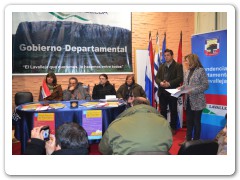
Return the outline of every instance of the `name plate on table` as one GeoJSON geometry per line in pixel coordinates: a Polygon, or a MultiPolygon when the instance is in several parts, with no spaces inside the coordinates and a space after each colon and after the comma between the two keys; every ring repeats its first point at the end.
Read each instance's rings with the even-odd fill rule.
{"type": "Polygon", "coordinates": [[[70,108],[78,108],[78,101],[76,100],[71,100],[70,103],[70,108]]]}

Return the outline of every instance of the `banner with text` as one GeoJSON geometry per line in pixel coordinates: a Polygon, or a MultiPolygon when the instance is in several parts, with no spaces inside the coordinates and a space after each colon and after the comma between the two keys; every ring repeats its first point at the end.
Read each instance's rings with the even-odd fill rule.
{"type": "Polygon", "coordinates": [[[12,31],[13,47],[13,74],[48,73],[49,71],[57,73],[101,73],[106,72],[113,73],[132,72],[131,21],[131,13],[97,12],[62,12],[13,12],[13,27],[12,31]]]}
{"type": "Polygon", "coordinates": [[[206,109],[204,109],[201,120],[202,124],[202,128],[201,139],[213,139],[216,135],[224,126],[226,122],[224,117],[227,112],[227,30],[221,30],[223,31],[218,31],[202,34],[192,36],[192,52],[198,55],[203,66],[207,74],[209,83],[209,87],[207,91],[205,91],[207,103],[206,109]]]}

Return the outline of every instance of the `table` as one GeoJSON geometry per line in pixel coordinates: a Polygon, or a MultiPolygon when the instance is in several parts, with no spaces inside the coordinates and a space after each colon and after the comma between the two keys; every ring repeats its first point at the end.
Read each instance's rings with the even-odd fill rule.
{"type": "MultiPolygon", "coordinates": [[[[23,105],[19,105],[16,109],[17,114],[19,115],[21,119],[20,119],[14,123],[15,125],[15,136],[21,143],[21,153],[23,154],[25,151],[27,142],[31,136],[31,131],[33,128],[34,124],[34,118],[33,120],[34,113],[38,113],[42,112],[47,113],[54,113],[55,117],[55,129],[59,126],[66,122],[75,122],[81,125],[82,125],[82,111],[85,110],[102,110],[102,133],[104,133],[107,128],[112,121],[115,120],[118,115],[123,112],[126,108],[124,103],[120,105],[117,107],[89,107],[79,106],[79,108],[70,108],[70,101],[62,101],[57,103],[63,103],[66,107],[62,109],[50,109],[45,111],[27,110],[22,110],[23,105]]],[[[83,100],[79,100],[77,104],[81,104],[86,102],[88,101],[83,100]]],[[[47,103],[45,102],[33,102],[36,103],[47,103]]],[[[31,103],[26,103],[29,104],[31,103]]]]}

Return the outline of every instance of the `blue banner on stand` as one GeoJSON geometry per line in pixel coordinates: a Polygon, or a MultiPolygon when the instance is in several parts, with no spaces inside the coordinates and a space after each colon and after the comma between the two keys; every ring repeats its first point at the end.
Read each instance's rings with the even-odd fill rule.
{"type": "Polygon", "coordinates": [[[223,118],[227,112],[227,30],[221,30],[223,31],[218,31],[202,34],[192,36],[192,53],[197,54],[199,57],[208,77],[209,84],[209,88],[205,92],[207,103],[207,107],[203,111],[201,123],[202,123],[201,139],[214,139],[216,135],[224,126],[227,121],[223,118]]]}

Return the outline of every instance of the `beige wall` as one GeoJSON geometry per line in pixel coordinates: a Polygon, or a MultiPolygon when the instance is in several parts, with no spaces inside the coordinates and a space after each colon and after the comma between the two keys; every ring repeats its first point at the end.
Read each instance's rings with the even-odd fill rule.
{"type": "MultiPolygon", "coordinates": [[[[133,69],[135,73],[135,61],[134,63],[136,49],[147,49],[148,45],[148,41],[149,31],[152,31],[153,47],[155,47],[155,40],[156,32],[159,31],[160,44],[160,48],[162,45],[163,35],[165,31],[167,35],[167,39],[166,43],[167,47],[173,50],[175,55],[174,59],[177,59],[177,55],[178,47],[180,36],[181,29],[183,33],[183,56],[191,52],[191,37],[194,33],[194,13],[176,13],[172,12],[166,13],[155,13],[132,13],[132,49],[133,69]]],[[[14,109],[14,96],[16,92],[21,91],[31,91],[34,96],[34,101],[38,101],[39,90],[42,80],[46,76],[13,76],[12,81],[13,84],[12,89],[12,104],[14,109]]],[[[82,83],[90,85],[90,93],[95,83],[98,83],[98,75],[75,75],[82,83]]],[[[116,91],[121,84],[125,81],[126,74],[122,75],[110,74],[109,77],[110,82],[115,84],[116,91]]],[[[58,84],[61,84],[63,89],[67,89],[68,79],[72,76],[66,75],[57,75],[58,84]]]]}

